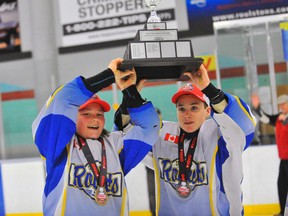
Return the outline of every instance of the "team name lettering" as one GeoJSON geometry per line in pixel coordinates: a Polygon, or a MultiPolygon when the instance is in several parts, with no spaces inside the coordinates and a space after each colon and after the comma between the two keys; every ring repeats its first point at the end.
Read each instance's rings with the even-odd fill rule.
{"type": "Polygon", "coordinates": [[[135,11],[141,9],[146,9],[147,7],[144,1],[142,0],[109,0],[101,0],[103,1],[95,0],[77,0],[77,2],[79,6],[79,17],[81,18],[94,17],[112,14],[116,14],[125,12],[130,11],[135,11]]]}
{"type": "MultiPolygon", "coordinates": [[[[84,165],[77,165],[72,163],[70,167],[69,174],[68,185],[72,187],[78,188],[83,191],[90,196],[93,197],[96,189],[97,189],[97,180],[93,174],[88,164],[84,165]]],[[[123,180],[122,173],[118,172],[119,173],[107,173],[106,184],[106,191],[108,195],[116,196],[118,197],[122,196],[122,182],[123,180]]],[[[99,170],[100,165],[99,161],[96,163],[99,170]]]]}
{"type": "MultiPolygon", "coordinates": [[[[168,159],[159,158],[158,163],[159,163],[160,171],[160,178],[161,178],[167,182],[169,182],[174,188],[179,184],[181,179],[179,173],[178,159],[173,161],[172,161],[168,159]]],[[[186,176],[187,180],[192,190],[196,187],[194,186],[207,185],[208,183],[208,179],[207,166],[205,162],[197,162],[193,161],[192,164],[190,171],[188,172],[188,176],[186,176]]]]}

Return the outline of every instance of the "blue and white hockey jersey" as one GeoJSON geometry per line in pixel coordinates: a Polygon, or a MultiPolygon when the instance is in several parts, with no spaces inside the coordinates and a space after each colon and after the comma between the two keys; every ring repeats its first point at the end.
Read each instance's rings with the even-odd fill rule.
{"type": "MultiPolygon", "coordinates": [[[[186,198],[182,198],[177,194],[176,189],[180,182],[178,159],[178,137],[180,133],[180,128],[178,123],[174,122],[163,122],[159,140],[153,147],[153,159],[155,172],[157,177],[156,210],[160,216],[201,216],[218,215],[224,216],[229,215],[234,216],[243,215],[241,184],[243,176],[242,169],[242,152],[249,146],[254,135],[255,125],[255,119],[251,113],[249,107],[240,99],[231,95],[226,94],[229,103],[222,114],[212,113],[212,118],[206,120],[200,128],[198,136],[197,144],[190,172],[187,181],[192,191],[190,195],[186,198]]],[[[186,155],[190,140],[184,140],[184,147],[186,155]]],[[[152,165],[148,156],[145,160],[146,165],[152,165]]]]}
{"type": "MultiPolygon", "coordinates": [[[[101,206],[96,203],[94,197],[97,186],[97,181],[90,169],[87,161],[75,140],[77,113],[80,105],[92,97],[94,93],[89,91],[85,86],[81,78],[77,78],[54,91],[33,123],[32,127],[34,140],[45,163],[47,175],[43,199],[43,215],[109,215],[113,216],[118,215],[128,215],[129,213],[127,192],[124,177],[128,172],[140,162],[151,149],[153,144],[157,141],[159,133],[159,117],[150,101],[140,107],[128,109],[134,125],[129,132],[125,133],[119,132],[113,132],[104,137],[104,141],[106,149],[107,165],[107,175],[106,190],[109,197],[108,202],[105,206],[101,206]]],[[[100,166],[101,162],[101,144],[96,140],[86,140],[94,157],[96,165],[100,166]]]]}

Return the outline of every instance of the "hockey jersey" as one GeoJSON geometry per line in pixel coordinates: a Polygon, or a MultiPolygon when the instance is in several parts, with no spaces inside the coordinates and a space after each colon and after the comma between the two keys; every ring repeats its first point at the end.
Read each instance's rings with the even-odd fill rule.
{"type": "MultiPolygon", "coordinates": [[[[151,150],[152,146],[158,138],[159,126],[159,118],[151,102],[146,103],[140,107],[128,109],[134,125],[129,132],[125,133],[119,132],[113,132],[104,137],[104,141],[106,149],[107,165],[107,175],[106,190],[109,197],[108,202],[105,206],[101,206],[96,203],[94,198],[97,187],[97,180],[93,175],[86,159],[75,138],[77,114],[80,105],[90,98],[94,93],[89,91],[84,84],[80,76],[54,91],[46,103],[33,123],[32,128],[34,141],[37,146],[44,161],[47,177],[43,197],[43,211],[44,215],[111,215],[129,215],[128,199],[124,176],[143,159],[144,156],[151,150]]],[[[96,140],[86,140],[98,167],[101,165],[101,144],[96,140]]]]}
{"type": "MultiPolygon", "coordinates": [[[[212,113],[210,119],[206,120],[200,128],[198,135],[197,143],[191,168],[187,178],[187,182],[192,192],[189,196],[185,198],[181,197],[177,194],[176,189],[180,183],[178,159],[178,144],[180,128],[178,123],[164,121],[159,140],[153,147],[153,165],[149,157],[145,158],[146,165],[154,166],[155,172],[157,177],[156,210],[160,216],[180,216],[185,215],[189,216],[230,215],[232,216],[243,215],[241,184],[243,176],[242,169],[242,153],[249,145],[253,138],[256,122],[247,104],[237,97],[227,94],[228,101],[228,105],[222,114],[212,113]]],[[[186,155],[190,140],[184,140],[184,150],[186,155]]]]}

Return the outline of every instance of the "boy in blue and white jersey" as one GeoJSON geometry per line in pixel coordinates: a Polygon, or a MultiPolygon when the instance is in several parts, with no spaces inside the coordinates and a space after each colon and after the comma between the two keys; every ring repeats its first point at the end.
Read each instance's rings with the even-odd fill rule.
{"type": "Polygon", "coordinates": [[[86,79],[82,77],[78,77],[55,90],[45,104],[32,126],[34,140],[44,161],[47,175],[43,198],[43,215],[108,215],[112,216],[119,215],[129,215],[128,198],[124,176],[141,161],[150,150],[158,138],[159,126],[159,118],[151,102],[144,101],[137,90],[135,85],[137,77],[134,70],[122,72],[117,69],[123,60],[115,59],[110,62],[108,69],[93,77],[86,79]],[[104,129],[105,121],[104,113],[110,110],[109,104],[98,97],[95,93],[112,84],[115,80],[128,102],[128,110],[134,125],[128,133],[116,132],[109,133],[104,129]]]}
{"type": "MultiPolygon", "coordinates": [[[[202,64],[198,71],[194,73],[185,73],[190,79],[190,83],[185,85],[176,92],[172,97],[172,101],[176,106],[178,122],[172,122],[164,121],[161,130],[158,142],[153,146],[152,151],[144,160],[146,164],[155,170],[156,179],[156,215],[163,216],[191,216],[228,215],[235,216],[244,214],[242,203],[241,183],[243,179],[242,160],[242,153],[250,144],[254,135],[256,121],[247,104],[239,98],[223,92],[215,87],[210,81],[207,71],[202,64]]],[[[120,127],[121,125],[119,121],[115,123],[120,127]]]]}

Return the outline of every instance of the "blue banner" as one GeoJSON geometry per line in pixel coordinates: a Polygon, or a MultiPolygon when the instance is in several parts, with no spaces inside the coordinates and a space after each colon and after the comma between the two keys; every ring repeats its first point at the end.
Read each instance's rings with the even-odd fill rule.
{"type": "Polygon", "coordinates": [[[288,61],[288,22],[283,22],[279,24],[281,25],[280,26],[282,35],[282,44],[283,48],[284,56],[285,61],[288,61]]]}
{"type": "Polygon", "coordinates": [[[275,15],[288,13],[288,0],[223,0],[186,0],[190,30],[189,33],[192,36],[196,36],[213,34],[213,22],[229,21],[230,20],[242,19],[258,17],[275,15]]]}

